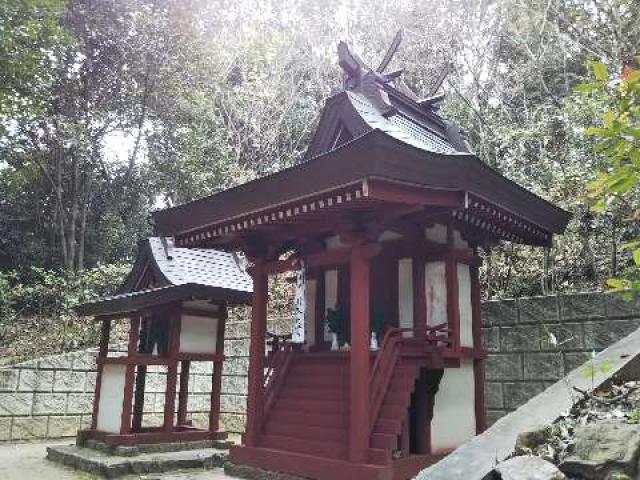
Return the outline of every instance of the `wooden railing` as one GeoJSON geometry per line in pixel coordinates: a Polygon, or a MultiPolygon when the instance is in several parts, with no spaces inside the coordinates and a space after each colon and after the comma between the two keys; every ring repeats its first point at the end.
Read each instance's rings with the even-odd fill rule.
{"type": "Polygon", "coordinates": [[[279,391],[290,365],[293,353],[293,348],[291,342],[291,335],[278,335],[267,332],[268,339],[267,343],[270,348],[266,360],[266,367],[264,378],[264,419],[277,397],[279,391]]]}
{"type": "Polygon", "coordinates": [[[391,328],[387,330],[370,374],[370,433],[374,427],[394,370],[402,353],[401,348],[405,342],[429,344],[438,349],[447,350],[451,348],[452,342],[447,322],[434,326],[430,326],[425,329],[405,328],[391,328]]]}

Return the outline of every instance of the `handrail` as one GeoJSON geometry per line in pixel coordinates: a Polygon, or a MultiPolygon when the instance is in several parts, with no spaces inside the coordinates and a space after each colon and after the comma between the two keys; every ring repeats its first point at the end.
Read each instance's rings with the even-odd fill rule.
{"type": "Polygon", "coordinates": [[[264,405],[263,409],[265,418],[270,409],[285,378],[291,362],[293,351],[293,346],[290,341],[290,335],[281,335],[267,334],[274,340],[271,344],[272,349],[267,357],[267,368],[265,373],[263,386],[264,390],[264,405]]]}
{"type": "Polygon", "coordinates": [[[450,330],[447,323],[442,323],[434,326],[428,326],[424,329],[416,328],[390,328],[386,331],[381,347],[371,370],[370,379],[370,430],[370,434],[373,430],[394,370],[400,356],[400,345],[407,340],[424,340],[425,344],[432,343],[437,347],[442,345],[446,348],[451,346],[450,330]],[[402,333],[413,332],[413,338],[405,338],[402,333]]]}

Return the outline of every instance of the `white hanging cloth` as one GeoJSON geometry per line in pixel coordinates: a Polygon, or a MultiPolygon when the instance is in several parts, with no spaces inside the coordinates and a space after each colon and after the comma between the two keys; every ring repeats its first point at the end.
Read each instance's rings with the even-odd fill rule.
{"type": "Polygon", "coordinates": [[[300,261],[300,267],[296,273],[296,283],[294,305],[294,312],[292,330],[292,343],[304,343],[305,339],[305,335],[306,297],[306,274],[304,264],[300,261]]]}

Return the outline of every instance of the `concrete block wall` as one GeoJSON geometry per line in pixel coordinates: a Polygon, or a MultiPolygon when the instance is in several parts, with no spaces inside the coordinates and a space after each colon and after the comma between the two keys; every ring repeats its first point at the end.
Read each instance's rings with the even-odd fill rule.
{"type": "MultiPolygon", "coordinates": [[[[484,337],[488,353],[486,369],[485,397],[489,424],[516,408],[591,358],[592,352],[598,352],[621,339],[640,327],[640,300],[629,302],[612,293],[585,293],[576,294],[489,301],[483,303],[482,312],[484,337]]],[[[583,374],[589,375],[588,368],[583,374]]]]}

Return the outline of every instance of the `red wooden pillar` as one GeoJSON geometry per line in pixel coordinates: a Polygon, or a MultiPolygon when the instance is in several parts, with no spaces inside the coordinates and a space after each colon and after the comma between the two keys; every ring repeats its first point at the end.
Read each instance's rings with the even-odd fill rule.
{"type": "Polygon", "coordinates": [[[182,360],[181,364],[179,382],[178,407],[177,420],[177,425],[181,426],[186,424],[187,409],[189,388],[190,360],[182,360]]]}
{"type": "Polygon", "coordinates": [[[250,354],[248,376],[247,416],[244,441],[246,446],[255,446],[262,428],[264,381],[265,341],[268,291],[268,276],[264,267],[264,261],[257,258],[251,271],[253,279],[253,291],[251,327],[250,354]]]}
{"type": "Polygon", "coordinates": [[[169,341],[169,349],[168,353],[169,357],[167,372],[164,412],[164,419],[163,428],[165,432],[172,432],[174,428],[176,392],[177,388],[178,368],[178,362],[177,357],[179,349],[181,325],[181,315],[179,309],[174,309],[171,315],[169,341]]]}
{"type": "Polygon", "coordinates": [[[350,402],[349,461],[356,463],[365,463],[369,444],[369,410],[370,406],[369,363],[370,285],[370,259],[380,251],[380,245],[360,245],[353,248],[350,260],[350,280],[351,298],[350,311],[351,333],[350,370],[350,402]]]}
{"type": "Polygon", "coordinates": [[[97,371],[96,382],[91,425],[91,429],[94,430],[97,428],[98,409],[101,390],[102,375],[104,364],[104,359],[108,356],[109,336],[110,336],[111,320],[107,318],[102,320],[99,348],[97,359],[97,371]]]}
{"type": "Polygon", "coordinates": [[[481,353],[481,357],[474,360],[475,407],[476,425],[476,434],[483,432],[486,428],[486,410],[484,394],[485,390],[485,366],[481,311],[481,294],[478,265],[470,266],[472,318],[472,327],[474,346],[474,351],[481,353]]]}
{"type": "Polygon", "coordinates": [[[132,407],[134,388],[136,365],[133,360],[137,355],[140,324],[140,316],[131,317],[128,343],[127,362],[126,367],[123,403],[121,418],[121,425],[120,434],[129,434],[131,430],[132,407]]]}
{"type": "Polygon", "coordinates": [[[325,307],[325,271],[322,269],[317,269],[316,274],[316,284],[315,307],[315,343],[314,350],[321,350],[324,348],[325,340],[324,334],[325,330],[325,314],[326,316],[325,307]]]}
{"type": "MultiPolygon", "coordinates": [[[[217,432],[219,428],[220,402],[220,397],[222,386],[222,378],[223,360],[213,362],[212,385],[209,421],[209,432],[217,432]]],[[[226,305],[220,305],[218,321],[218,327],[216,345],[216,354],[222,356],[224,352],[224,342],[227,317],[227,312],[226,305]]]]}

